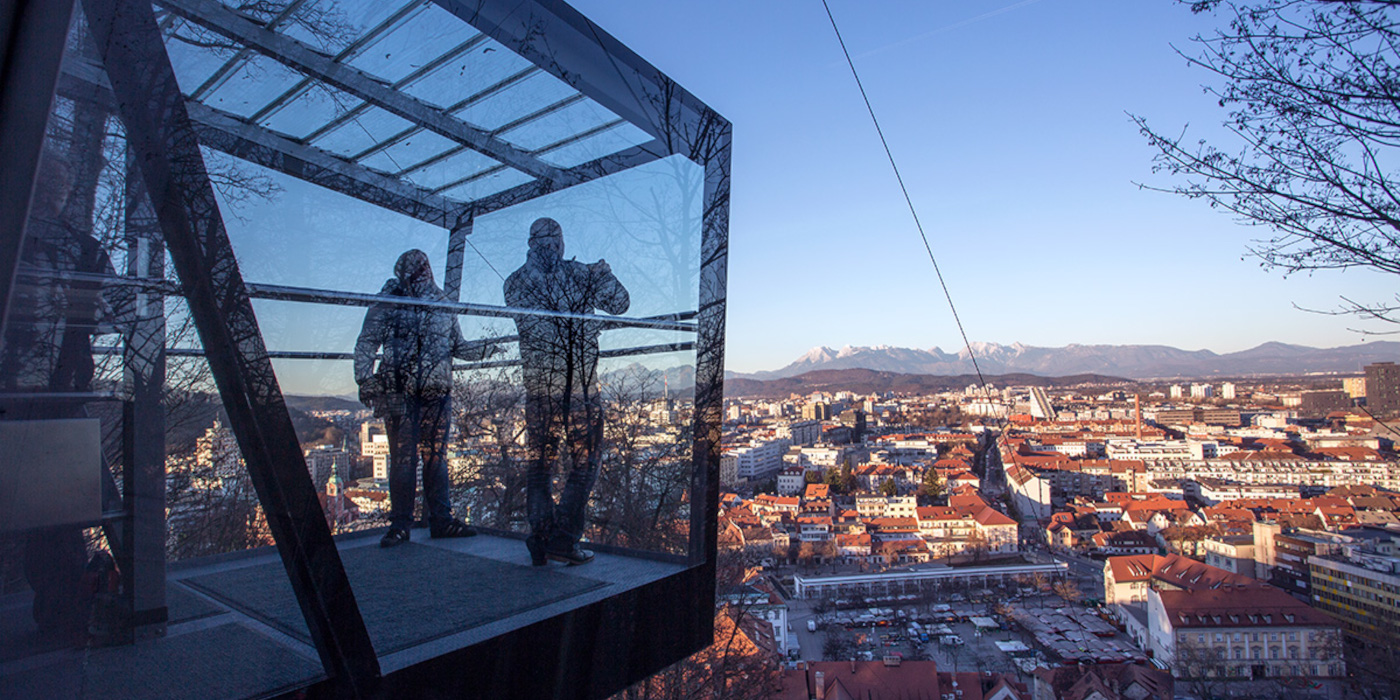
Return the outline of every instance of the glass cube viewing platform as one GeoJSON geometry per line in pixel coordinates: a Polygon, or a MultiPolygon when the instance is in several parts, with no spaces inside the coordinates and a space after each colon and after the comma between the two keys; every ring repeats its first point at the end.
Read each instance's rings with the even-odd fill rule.
{"type": "Polygon", "coordinates": [[[307,690],[313,696],[606,697],[707,646],[713,634],[729,199],[730,123],[564,2],[540,0],[80,0],[72,3],[24,0],[0,12],[13,30],[0,96],[0,142],[9,164],[0,181],[0,635],[0,697],[264,697],[307,690]]]}

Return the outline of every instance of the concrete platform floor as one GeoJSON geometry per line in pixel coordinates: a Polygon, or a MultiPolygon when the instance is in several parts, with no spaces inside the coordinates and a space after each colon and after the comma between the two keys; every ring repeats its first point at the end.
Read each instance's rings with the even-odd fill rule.
{"type": "MultiPolygon", "coordinates": [[[[0,698],[248,698],[275,695],[322,680],[324,675],[277,553],[269,547],[225,556],[173,564],[168,576],[167,597],[170,619],[166,636],[129,646],[85,649],[57,648],[38,639],[30,617],[28,594],[0,600],[0,698]]],[[[664,578],[685,568],[681,564],[601,552],[590,565],[531,567],[522,540],[488,535],[456,540],[430,540],[424,530],[415,530],[412,544],[380,550],[377,532],[337,540],[341,555],[382,668],[386,674],[664,578]]]]}

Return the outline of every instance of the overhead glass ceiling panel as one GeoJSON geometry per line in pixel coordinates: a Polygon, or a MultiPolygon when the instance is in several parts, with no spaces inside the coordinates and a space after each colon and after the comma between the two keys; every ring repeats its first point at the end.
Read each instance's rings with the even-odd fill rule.
{"type": "Polygon", "coordinates": [[[406,93],[440,107],[450,107],[484,91],[521,72],[535,68],[532,64],[493,40],[489,39],[402,88],[406,93]]]}
{"type": "Polygon", "coordinates": [[[468,149],[464,149],[458,153],[408,174],[405,179],[428,189],[435,189],[499,165],[496,161],[478,152],[468,149]]]}
{"type": "Polygon", "coordinates": [[[429,5],[425,11],[415,13],[413,17],[372,42],[349,61],[350,65],[391,83],[396,83],[434,59],[452,50],[480,33],[436,5],[429,5]]]}
{"type": "Polygon", "coordinates": [[[351,119],[341,126],[314,141],[315,146],[349,157],[361,152],[409,127],[411,123],[377,107],[371,107],[363,113],[351,119]]]}
{"type": "Polygon", "coordinates": [[[361,162],[370,167],[386,172],[398,172],[458,146],[455,141],[426,130],[419,130],[392,146],[362,158],[361,162]]]}
{"type": "Polygon", "coordinates": [[[581,100],[510,129],[499,134],[500,138],[523,149],[533,151],[558,142],[561,136],[585,132],[617,120],[617,116],[595,103],[585,99],[581,100]]]}
{"type": "MultiPolygon", "coordinates": [[[[429,0],[411,0],[407,2],[387,0],[313,0],[306,3],[296,16],[298,20],[279,27],[280,31],[306,44],[331,55],[339,54],[369,30],[378,26],[405,6],[425,6],[429,0]]],[[[236,9],[238,5],[245,4],[247,0],[223,0],[236,9]]]]}
{"type": "Polygon", "coordinates": [[[303,139],[337,117],[363,104],[360,99],[323,83],[317,83],[260,121],[261,125],[297,139],[303,139]]]}
{"type": "Polygon", "coordinates": [[[541,160],[562,168],[568,168],[604,157],[623,150],[649,142],[653,139],[647,132],[627,122],[623,122],[588,137],[542,152],[539,156],[541,160]]]}
{"type": "MultiPolygon", "coordinates": [[[[220,0],[251,21],[296,40],[328,57],[366,74],[381,88],[394,89],[447,112],[507,146],[538,155],[541,164],[567,169],[652,140],[649,135],[530,62],[429,0],[306,0],[272,6],[250,5],[247,0],[220,0]],[[291,13],[278,16],[289,5],[291,13]]],[[[267,109],[256,125],[349,159],[357,159],[362,166],[462,201],[494,193],[532,179],[523,169],[499,169],[500,161],[377,107],[365,107],[364,101],[257,51],[242,52],[242,45],[199,25],[180,19],[171,21],[166,40],[183,87],[189,95],[236,56],[230,72],[201,102],[247,119],[267,109]],[[356,116],[336,125],[349,112],[356,116]]],[[[221,22],[216,13],[201,21],[221,22]]],[[[181,12],[199,13],[197,4],[181,12]]]]}
{"type": "Polygon", "coordinates": [[[304,79],[304,75],[264,55],[255,54],[230,74],[225,81],[200,101],[210,106],[244,117],[248,117],[304,79]]]}
{"type": "Polygon", "coordinates": [[[486,176],[441,192],[444,196],[461,201],[468,201],[481,198],[529,182],[533,179],[529,175],[510,168],[506,168],[486,176]]]}
{"type": "Polygon", "coordinates": [[[538,72],[456,113],[465,121],[488,131],[497,129],[524,115],[537,111],[578,93],[566,84],[549,74],[538,72]]]}
{"type": "Polygon", "coordinates": [[[201,85],[221,66],[237,52],[233,50],[219,50],[195,45],[208,31],[201,32],[197,27],[179,19],[175,19],[164,35],[164,42],[176,74],[177,80],[183,93],[190,94],[201,85]]]}

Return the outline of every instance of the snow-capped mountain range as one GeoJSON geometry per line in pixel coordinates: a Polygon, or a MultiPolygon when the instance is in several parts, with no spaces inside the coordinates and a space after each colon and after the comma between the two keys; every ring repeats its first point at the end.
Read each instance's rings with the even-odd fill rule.
{"type": "Polygon", "coordinates": [[[1373,341],[1345,347],[1319,348],[1271,342],[1240,352],[1218,354],[1209,350],[1189,351],[1162,345],[1070,345],[1056,348],[977,342],[953,354],[936,347],[927,350],[880,345],[871,347],[814,348],[781,369],[751,373],[733,373],[729,376],[765,380],[791,377],[815,370],[860,368],[908,374],[957,375],[974,373],[973,354],[983,374],[1028,373],[1047,377],[1091,373],[1139,379],[1294,374],[1313,372],[1359,372],[1368,364],[1378,361],[1400,361],[1400,342],[1373,341]]]}

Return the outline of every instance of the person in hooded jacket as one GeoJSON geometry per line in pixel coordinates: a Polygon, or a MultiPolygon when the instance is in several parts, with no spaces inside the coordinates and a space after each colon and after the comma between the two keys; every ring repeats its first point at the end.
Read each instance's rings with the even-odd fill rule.
{"type": "Polygon", "coordinates": [[[612,314],[624,314],[630,306],[630,296],[604,259],[590,264],[563,258],[564,244],[561,225],[549,218],[540,218],[531,225],[526,262],[504,281],[504,299],[509,306],[570,314],[522,314],[516,318],[525,394],[525,423],[528,444],[527,513],[532,532],[526,543],[535,566],[554,560],[574,565],[590,562],[594,554],[578,545],[584,530],[587,503],[602,460],[603,410],[598,380],[599,336],[606,322],[589,318],[596,309],[612,314]],[[571,464],[557,504],[554,500],[551,487],[554,465],[564,455],[571,464]]]}
{"type": "MultiPolygon", "coordinates": [[[[501,350],[491,342],[464,341],[454,312],[412,304],[378,303],[368,309],[354,352],[354,372],[361,400],[384,419],[389,445],[390,528],[380,541],[384,548],[409,542],[416,491],[416,463],[421,456],[424,499],[432,538],[475,536],[476,531],[452,515],[445,452],[451,417],[452,359],[480,360],[501,350]],[[383,353],[376,369],[375,353],[383,353]]],[[[434,301],[450,301],[434,281],[429,259],[425,252],[415,249],[403,253],[395,264],[395,277],[387,280],[380,294],[434,301]]]]}

